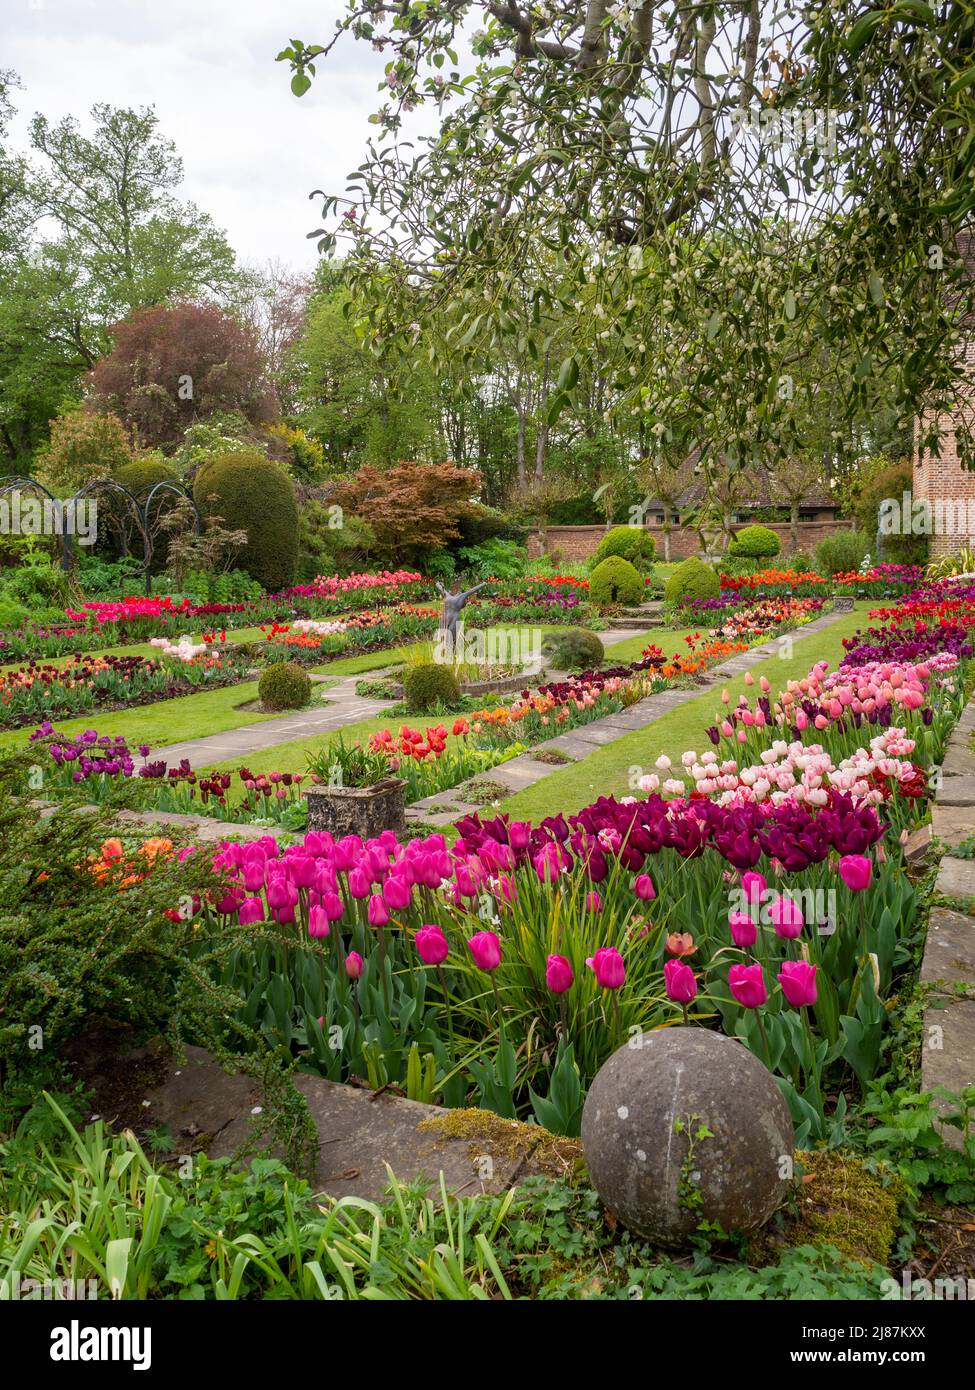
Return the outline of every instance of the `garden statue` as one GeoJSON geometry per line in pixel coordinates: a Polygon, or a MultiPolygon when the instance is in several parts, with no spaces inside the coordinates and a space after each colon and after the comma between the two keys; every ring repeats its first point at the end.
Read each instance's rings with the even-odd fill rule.
{"type": "Polygon", "coordinates": [[[461,591],[457,582],[449,592],[441,581],[437,581],[436,588],[443,600],[443,616],[441,622],[441,629],[446,631],[449,635],[451,651],[455,643],[458,618],[461,611],[470,597],[486,585],[488,581],[484,581],[468,590],[461,591]]]}

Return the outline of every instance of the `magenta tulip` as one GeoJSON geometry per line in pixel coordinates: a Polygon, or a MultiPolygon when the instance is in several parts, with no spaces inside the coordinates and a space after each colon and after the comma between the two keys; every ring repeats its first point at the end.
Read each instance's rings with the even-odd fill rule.
{"type": "Polygon", "coordinates": [[[854,892],[863,891],[870,886],[872,871],[872,862],[868,857],[860,855],[849,855],[841,857],[838,867],[840,876],[846,886],[854,892]]]}
{"type": "Polygon", "coordinates": [[[501,954],[499,938],[496,933],[488,931],[482,931],[470,938],[467,943],[477,967],[482,971],[489,972],[497,968],[501,961],[501,954]]]}
{"type": "Polygon", "coordinates": [[[587,895],[585,900],[586,910],[593,913],[598,913],[602,911],[603,905],[602,900],[598,892],[592,890],[587,895]]]}
{"type": "Polygon", "coordinates": [[[770,920],[776,933],[780,938],[793,939],[801,934],[804,923],[803,915],[797,903],[791,898],[781,895],[771,905],[769,909],[770,920]]]}
{"type": "Polygon", "coordinates": [[[816,980],[817,965],[800,960],[784,961],[777,977],[785,997],[790,1005],[797,1008],[814,1005],[817,1001],[818,996],[816,980]]]}
{"type": "Polygon", "coordinates": [[[355,868],[348,873],[348,884],[350,893],[354,898],[363,899],[369,896],[371,886],[369,876],[360,868],[355,868]]]}
{"type": "Polygon", "coordinates": [[[344,913],[344,905],[341,898],[335,892],[330,892],[323,895],[322,907],[330,921],[335,921],[340,919],[344,913]]]}
{"type": "Polygon", "coordinates": [[[508,837],[511,848],[517,851],[527,848],[530,840],[531,827],[529,822],[511,822],[508,828],[508,837]]]}
{"type": "Polygon", "coordinates": [[[744,872],[741,881],[742,890],[746,901],[752,904],[759,903],[767,887],[767,881],[761,873],[755,872],[744,872]]]}
{"type": "Polygon", "coordinates": [[[557,994],[565,993],[572,985],[574,981],[574,975],[570,963],[564,956],[553,954],[547,957],[546,972],[546,984],[549,990],[557,994]]]}
{"type": "Polygon", "coordinates": [[[682,1005],[688,1005],[697,995],[697,981],[692,969],[679,959],[674,958],[667,961],[663,970],[666,993],[670,999],[682,1005]]]}
{"type": "Polygon", "coordinates": [[[323,907],[317,906],[309,908],[308,919],[308,927],[309,935],[315,938],[327,937],[330,933],[329,919],[323,907]]]}
{"type": "Polygon", "coordinates": [[[768,998],[761,966],[757,964],[750,965],[736,964],[729,969],[728,980],[729,988],[735,1000],[745,1008],[754,1009],[765,1003],[768,998]]]}
{"type": "Polygon", "coordinates": [[[619,989],[625,981],[626,976],[625,965],[619,951],[614,948],[599,948],[591,958],[587,958],[586,963],[594,972],[598,985],[602,988],[610,990],[619,989]]]}
{"type": "Polygon", "coordinates": [[[389,876],[383,885],[382,891],[383,897],[388,907],[394,911],[402,911],[410,905],[412,890],[406,879],[397,873],[389,876]]]}
{"type": "Polygon", "coordinates": [[[449,947],[446,939],[440,927],[433,924],[425,924],[416,932],[415,940],[418,953],[424,964],[438,966],[442,963],[449,953],[449,947]]]}
{"type": "Polygon", "coordinates": [[[744,912],[731,912],[729,916],[729,926],[732,938],[736,946],[743,949],[750,947],[757,941],[757,926],[750,915],[744,912]]]}
{"type": "Polygon", "coordinates": [[[258,897],[250,897],[244,899],[238,910],[238,921],[241,926],[264,920],[265,910],[262,900],[258,897]]]}
{"type": "Polygon", "coordinates": [[[636,877],[633,884],[633,889],[636,895],[645,902],[656,898],[655,888],[649,875],[645,874],[641,874],[636,877]]]}
{"type": "Polygon", "coordinates": [[[347,956],[345,962],[345,968],[347,976],[351,980],[357,980],[361,977],[364,966],[364,962],[362,956],[358,953],[352,950],[347,956]]]}
{"type": "Polygon", "coordinates": [[[370,925],[379,927],[384,926],[389,922],[389,913],[384,900],[380,894],[374,894],[370,897],[367,915],[370,925]]]}

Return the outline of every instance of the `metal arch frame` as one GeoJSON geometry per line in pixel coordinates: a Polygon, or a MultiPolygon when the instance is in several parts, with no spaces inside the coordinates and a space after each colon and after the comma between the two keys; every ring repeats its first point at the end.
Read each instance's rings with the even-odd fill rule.
{"type": "MultiPolygon", "coordinates": [[[[151,556],[151,544],[146,527],[144,514],[137,498],[127,487],[111,478],[93,479],[76,492],[71,500],[75,502],[105,492],[119,496],[127,502],[142,540],[144,554],[147,558],[142,562],[147,573],[151,556]]],[[[122,556],[127,553],[124,534],[122,556]]]]}
{"type": "MultiPolygon", "coordinates": [[[[137,496],[117,480],[109,478],[91,480],[68,499],[59,499],[43,484],[35,478],[20,475],[0,479],[0,500],[10,494],[25,491],[39,493],[51,504],[58,518],[59,537],[61,546],[61,567],[67,573],[74,567],[76,553],[72,538],[64,522],[65,507],[104,492],[115,494],[127,502],[143,544],[143,565],[146,595],[151,592],[151,578],[150,571],[154,547],[148,523],[149,509],[157,493],[170,492],[190,502],[193,510],[193,521],[196,535],[202,534],[202,517],[190,490],[181,484],[170,480],[161,480],[150,488],[144,503],[140,503],[137,496]]],[[[125,543],[123,536],[123,555],[125,543]]]]}
{"type": "Polygon", "coordinates": [[[174,493],[179,497],[189,501],[193,510],[194,527],[197,535],[202,534],[202,521],[199,509],[189,489],[179,483],[169,480],[161,480],[151,487],[142,506],[142,513],[146,542],[145,575],[146,593],[149,594],[151,586],[150,570],[153,550],[151,535],[148,526],[149,508],[157,492],[166,491],[174,493]]]}
{"type": "Polygon", "coordinates": [[[11,493],[31,490],[41,493],[52,504],[58,517],[59,525],[59,536],[61,544],[61,563],[63,571],[68,572],[73,567],[74,553],[70,537],[64,522],[64,502],[56,497],[41,483],[35,478],[19,475],[0,480],[0,499],[11,493]]]}

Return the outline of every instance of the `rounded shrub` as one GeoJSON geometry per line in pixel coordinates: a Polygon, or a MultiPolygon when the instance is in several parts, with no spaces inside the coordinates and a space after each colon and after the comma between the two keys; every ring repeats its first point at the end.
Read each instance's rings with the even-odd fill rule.
{"type": "Polygon", "coordinates": [[[735,557],[757,560],[766,560],[778,555],[781,549],[780,539],[774,531],[765,526],[754,524],[745,527],[734,536],[729,546],[728,554],[735,557]]]}
{"type": "Polygon", "coordinates": [[[590,600],[598,606],[639,604],[644,598],[644,579],[633,564],[619,556],[610,556],[595,567],[591,574],[589,590],[590,600]]]}
{"type": "MultiPolygon", "coordinates": [[[[119,469],[115,475],[115,480],[135,496],[140,503],[144,503],[152,487],[162,482],[177,482],[178,474],[162,456],[157,455],[136,460],[119,469]]],[[[160,492],[154,501],[158,501],[168,494],[160,492]]],[[[170,498],[176,496],[169,493],[170,498]]]]}
{"type": "Polygon", "coordinates": [[[564,631],[558,631],[547,634],[542,643],[542,651],[549,665],[559,670],[590,670],[604,660],[604,647],[597,634],[587,629],[572,628],[564,631]]]}
{"type": "Polygon", "coordinates": [[[825,538],[816,548],[816,561],[818,572],[828,579],[835,573],[845,573],[857,570],[870,550],[870,539],[865,532],[851,530],[841,530],[825,538]]]}
{"type": "Polygon", "coordinates": [[[626,560],[643,573],[649,572],[653,564],[655,553],[655,543],[653,538],[643,526],[620,525],[609,530],[600,541],[591,561],[591,569],[594,569],[606,559],[612,557],[619,557],[626,560]]]}
{"type": "Polygon", "coordinates": [[[238,566],[272,592],[294,584],[298,561],[298,509],[292,484],[284,471],[261,454],[237,452],[213,457],[198,471],[193,488],[194,499],[202,515],[220,517],[225,528],[247,530],[248,540],[237,560],[238,566]]]}
{"type": "Polygon", "coordinates": [[[698,557],[692,556],[680,563],[671,574],[665,589],[665,601],[673,605],[684,599],[704,599],[717,597],[720,591],[720,580],[715,570],[701,561],[698,557]]]}
{"type": "Polygon", "coordinates": [[[407,668],[403,678],[404,699],[409,711],[415,713],[431,710],[439,706],[454,706],[460,701],[460,688],[453,670],[444,664],[433,662],[422,662],[407,668]]]}
{"type": "Polygon", "coordinates": [[[301,709],[308,705],[311,697],[311,681],[306,671],[294,662],[279,662],[268,667],[261,675],[258,690],[260,701],[267,710],[301,709]]]}

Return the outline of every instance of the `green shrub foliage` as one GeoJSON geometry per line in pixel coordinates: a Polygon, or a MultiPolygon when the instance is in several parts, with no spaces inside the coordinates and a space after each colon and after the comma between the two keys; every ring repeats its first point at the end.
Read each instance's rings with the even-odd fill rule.
{"type": "Polygon", "coordinates": [[[298,563],[298,511],[292,483],[281,468],[257,453],[229,453],[207,460],[197,473],[193,490],[194,500],[203,515],[220,517],[225,528],[247,530],[249,540],[237,560],[238,565],[272,593],[295,583],[298,563]]]}

